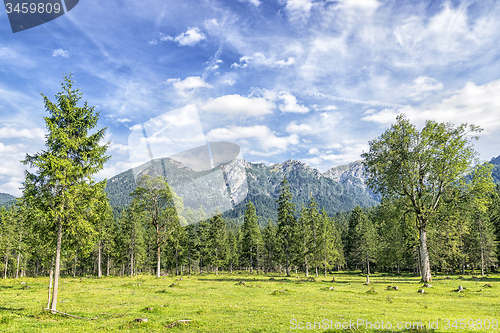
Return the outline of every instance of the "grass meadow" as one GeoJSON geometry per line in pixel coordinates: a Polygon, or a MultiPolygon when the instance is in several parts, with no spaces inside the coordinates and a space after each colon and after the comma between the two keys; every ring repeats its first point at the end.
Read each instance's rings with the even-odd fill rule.
{"type": "Polygon", "coordinates": [[[500,275],[492,275],[481,278],[469,276],[435,276],[430,288],[423,287],[419,277],[404,275],[371,274],[371,285],[364,285],[365,277],[359,273],[340,273],[333,274],[337,282],[331,282],[332,276],[309,279],[302,275],[287,278],[278,274],[205,274],[177,277],[168,276],[160,278],[151,276],[84,278],[63,277],[60,282],[58,310],[86,319],[68,317],[60,314],[53,315],[42,309],[47,305],[48,278],[29,278],[0,280],[0,332],[88,332],[113,331],[136,332],[290,332],[297,331],[320,332],[452,332],[500,332],[500,327],[494,328],[500,317],[500,275]],[[136,318],[147,318],[147,322],[135,322],[136,318]],[[388,286],[397,286],[399,290],[388,290],[388,286]],[[463,286],[464,292],[456,292],[459,285],[463,286]],[[425,290],[424,294],[418,293],[419,288],[425,290]]]}

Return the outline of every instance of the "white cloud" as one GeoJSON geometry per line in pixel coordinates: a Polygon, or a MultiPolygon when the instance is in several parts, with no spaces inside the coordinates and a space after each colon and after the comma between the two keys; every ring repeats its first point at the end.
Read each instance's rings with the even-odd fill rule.
{"type": "Polygon", "coordinates": [[[288,0],[285,7],[291,20],[294,21],[298,20],[305,21],[309,18],[312,6],[313,6],[312,0],[288,0]]]}
{"type": "Polygon", "coordinates": [[[160,33],[159,39],[152,40],[148,42],[151,45],[156,45],[159,43],[167,41],[173,41],[177,43],[182,46],[194,46],[199,42],[206,39],[206,37],[200,29],[196,27],[190,27],[186,32],[182,33],[175,37],[168,36],[162,33],[160,33]]]}
{"type": "Polygon", "coordinates": [[[429,18],[422,16],[411,16],[397,26],[394,30],[394,35],[399,46],[404,53],[404,57],[397,61],[397,65],[406,67],[413,66],[425,66],[431,64],[446,64],[452,62],[458,62],[468,58],[476,53],[491,37],[498,23],[483,19],[473,21],[469,20],[466,6],[451,7],[450,3],[446,2],[440,12],[429,18]]]}
{"type": "Polygon", "coordinates": [[[256,125],[254,126],[230,126],[226,128],[219,128],[211,130],[207,135],[207,139],[215,141],[232,141],[250,139],[256,140],[258,144],[258,147],[264,151],[260,153],[254,149],[257,147],[254,144],[248,144],[252,149],[253,154],[259,154],[257,155],[267,156],[287,150],[290,145],[294,145],[299,143],[298,135],[294,134],[284,137],[279,137],[268,127],[264,125],[256,125]]]}
{"type": "Polygon", "coordinates": [[[272,113],[275,106],[272,102],[260,97],[246,97],[236,94],[232,95],[227,95],[213,99],[210,99],[202,108],[202,110],[209,112],[225,114],[231,116],[239,115],[248,116],[260,116],[272,113]]]}
{"type": "Polygon", "coordinates": [[[312,129],[310,125],[306,124],[297,124],[296,121],[292,121],[286,128],[286,131],[290,133],[303,134],[308,134],[312,132],[312,129]]]}
{"type": "Polygon", "coordinates": [[[411,121],[421,125],[428,119],[432,119],[441,122],[452,122],[456,125],[467,122],[477,125],[483,128],[488,132],[500,129],[500,95],[500,80],[495,80],[483,85],[477,85],[473,82],[469,82],[461,89],[456,91],[449,97],[425,109],[409,106],[405,106],[401,108],[389,109],[384,109],[378,112],[370,111],[361,120],[375,122],[381,124],[390,124],[394,122],[398,113],[405,113],[411,121]]]}
{"type": "Polygon", "coordinates": [[[17,197],[21,197],[23,192],[19,189],[23,186],[21,182],[12,181],[8,181],[0,185],[0,193],[5,193],[13,195],[17,197]]]}
{"type": "Polygon", "coordinates": [[[285,59],[276,60],[275,57],[267,57],[261,52],[257,52],[250,56],[244,56],[239,59],[239,63],[234,63],[230,66],[233,68],[245,68],[250,65],[257,66],[265,66],[273,68],[282,67],[287,67],[295,64],[295,57],[289,57],[285,59]]]}
{"type": "Polygon", "coordinates": [[[12,49],[7,47],[1,47],[0,50],[0,58],[3,59],[14,59],[17,57],[17,53],[12,49]]]}
{"type": "Polygon", "coordinates": [[[318,169],[322,172],[324,172],[333,167],[339,165],[346,165],[354,161],[362,159],[360,156],[363,151],[368,151],[368,145],[369,144],[357,141],[346,141],[342,145],[338,145],[335,152],[329,151],[321,154],[319,150],[314,148],[309,150],[309,154],[318,156],[302,159],[300,160],[318,169]]]}
{"type": "Polygon", "coordinates": [[[131,122],[131,119],[127,118],[119,118],[115,120],[120,123],[124,123],[131,122]]]}
{"type": "Polygon", "coordinates": [[[174,79],[169,79],[165,82],[172,85],[179,95],[186,96],[198,89],[203,88],[212,88],[212,86],[204,81],[201,77],[197,76],[190,76],[192,77],[187,77],[183,80],[178,78],[174,79]]]}
{"type": "Polygon", "coordinates": [[[284,113],[301,113],[303,114],[309,112],[309,108],[305,107],[307,106],[299,105],[297,102],[297,98],[288,92],[279,92],[281,93],[277,96],[282,102],[283,103],[279,105],[279,109],[284,113]]]}
{"type": "Polygon", "coordinates": [[[53,50],[52,56],[54,57],[58,57],[59,56],[64,58],[68,58],[69,56],[69,54],[67,50],[59,49],[55,49],[57,50],[53,50]]]}
{"type": "Polygon", "coordinates": [[[4,127],[0,129],[0,138],[10,139],[14,138],[27,139],[40,139],[40,140],[44,139],[45,134],[45,130],[41,128],[32,128],[16,129],[12,127],[4,127]]]}
{"type": "Polygon", "coordinates": [[[243,2],[247,2],[257,7],[262,3],[258,0],[239,0],[237,1],[243,2]]]}
{"type": "Polygon", "coordinates": [[[354,9],[359,9],[371,11],[376,10],[380,5],[379,1],[373,0],[344,0],[340,3],[343,8],[354,9]]]}
{"type": "Polygon", "coordinates": [[[413,84],[409,85],[403,85],[403,90],[407,90],[406,97],[417,101],[421,100],[427,96],[431,93],[442,90],[443,88],[443,84],[435,79],[427,76],[420,76],[414,80],[413,79],[413,84]]]}

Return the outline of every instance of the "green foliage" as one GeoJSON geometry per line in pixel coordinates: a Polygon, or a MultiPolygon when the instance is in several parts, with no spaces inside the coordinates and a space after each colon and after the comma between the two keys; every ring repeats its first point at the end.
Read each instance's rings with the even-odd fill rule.
{"type": "Polygon", "coordinates": [[[277,201],[278,207],[278,222],[277,226],[279,238],[279,247],[280,251],[279,253],[281,261],[285,266],[288,276],[290,275],[291,251],[295,248],[295,244],[299,241],[294,232],[296,229],[295,206],[292,202],[292,195],[290,191],[290,187],[287,181],[286,177],[284,177],[281,185],[279,197],[277,201]]]}
{"type": "Polygon", "coordinates": [[[95,199],[104,184],[94,182],[92,176],[100,170],[109,158],[105,153],[108,145],[100,145],[100,141],[104,138],[105,129],[93,130],[97,125],[99,113],[85,101],[82,107],[77,106],[83,95],[78,89],[73,88],[73,82],[70,76],[63,79],[62,90],[56,96],[57,103],[51,102],[47,96],[43,95],[46,110],[50,114],[45,119],[48,134],[46,138],[46,150],[32,155],[27,154],[24,163],[35,169],[35,173],[26,172],[23,195],[26,203],[31,209],[39,210],[45,217],[37,226],[40,233],[50,235],[44,240],[55,245],[57,238],[51,236],[49,230],[57,230],[58,222],[62,225],[65,235],[64,239],[70,243],[76,239],[92,241],[95,231],[88,218],[89,212],[97,203],[95,199]]]}
{"type": "Polygon", "coordinates": [[[100,114],[86,102],[78,106],[83,94],[77,89],[72,88],[74,83],[69,75],[61,84],[63,90],[57,94],[55,103],[42,94],[46,110],[49,114],[45,119],[47,132],[45,145],[47,149],[33,155],[27,154],[23,163],[34,169],[34,173],[25,170],[23,200],[28,210],[33,211],[30,215],[33,228],[49,246],[55,247],[54,285],[50,309],[56,310],[61,258],[61,254],[65,249],[79,247],[85,251],[93,244],[96,233],[91,216],[99,203],[99,193],[103,190],[105,182],[95,183],[93,177],[110,157],[105,154],[109,144],[99,144],[104,137],[105,129],[95,130],[100,114]]]}
{"type": "Polygon", "coordinates": [[[491,188],[491,170],[484,166],[473,168],[477,162],[476,153],[468,137],[469,133],[480,132],[479,128],[473,125],[462,124],[456,127],[450,123],[439,123],[428,120],[421,132],[401,113],[393,125],[378,138],[369,142],[370,148],[369,152],[362,154],[367,176],[367,184],[370,188],[384,197],[394,199],[405,198],[408,203],[408,208],[414,212],[420,235],[420,261],[422,280],[428,283],[431,279],[427,240],[427,230],[428,224],[437,212],[446,197],[454,196],[458,191],[462,197],[472,197],[478,206],[484,207],[485,203],[483,199],[491,188]],[[467,181],[467,177],[472,171],[474,175],[471,183],[467,181]]]}
{"type": "Polygon", "coordinates": [[[241,248],[240,263],[252,269],[256,266],[259,267],[259,258],[262,241],[261,233],[259,227],[255,207],[251,201],[250,201],[247,206],[244,217],[244,222],[241,228],[242,237],[241,244],[241,248]]]}
{"type": "Polygon", "coordinates": [[[208,249],[207,247],[208,253],[209,263],[215,267],[216,274],[218,272],[218,268],[224,265],[228,257],[228,245],[226,224],[224,220],[220,214],[215,216],[210,219],[209,230],[208,229],[209,234],[208,249]]]}
{"type": "Polygon", "coordinates": [[[160,277],[161,259],[161,248],[169,239],[180,227],[180,222],[179,217],[182,211],[182,200],[176,196],[166,181],[160,176],[153,178],[147,174],[141,177],[137,188],[131,194],[134,198],[133,203],[138,209],[147,213],[149,221],[155,232],[155,241],[157,253],[157,277],[160,277]]]}

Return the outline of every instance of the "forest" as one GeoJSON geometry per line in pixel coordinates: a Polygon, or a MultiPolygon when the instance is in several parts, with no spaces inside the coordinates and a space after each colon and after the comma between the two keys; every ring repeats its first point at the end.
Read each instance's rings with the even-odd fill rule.
{"type": "Polygon", "coordinates": [[[246,202],[242,223],[237,223],[219,214],[211,217],[194,215],[203,213],[203,209],[182,211],[182,201],[160,175],[144,175],[130,194],[129,205],[112,207],[105,191],[106,181],[95,182],[92,176],[107,162],[106,145],[101,144],[105,129],[95,130],[99,114],[85,103],[83,107],[77,106],[82,94],[72,87],[73,82],[69,76],[62,84],[63,91],[57,95],[56,104],[44,97],[49,116],[45,119],[48,131],[46,150],[26,157],[25,163],[37,171],[27,172],[22,197],[15,204],[0,209],[0,265],[4,278],[49,276],[53,289],[51,310],[56,311],[58,283],[59,276],[132,276],[144,274],[160,276],[194,274],[209,272],[217,274],[244,271],[251,274],[283,273],[288,276],[299,273],[309,276],[326,276],[336,271],[359,270],[368,276],[373,272],[412,273],[426,282],[431,282],[431,274],[485,274],[497,270],[500,255],[498,244],[500,237],[500,187],[494,184],[492,175],[493,165],[478,162],[468,133],[480,131],[475,126],[445,124],[428,121],[421,132],[402,115],[382,136],[370,142],[370,151],[363,154],[368,187],[383,197],[378,205],[330,214],[311,194],[307,203],[296,205],[286,176],[281,180],[272,218],[259,222],[254,203],[246,202]]]}

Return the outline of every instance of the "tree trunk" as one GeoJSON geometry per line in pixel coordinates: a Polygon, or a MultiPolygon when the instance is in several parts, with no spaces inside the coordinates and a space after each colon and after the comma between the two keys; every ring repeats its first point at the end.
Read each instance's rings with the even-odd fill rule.
{"type": "Polygon", "coordinates": [[[253,250],[251,246],[250,248],[250,274],[252,274],[253,268],[253,259],[252,252],[253,250]]]}
{"type": "Polygon", "coordinates": [[[316,269],[316,277],[320,276],[318,274],[318,267],[314,268],[316,269]]]}
{"type": "Polygon", "coordinates": [[[8,258],[9,258],[7,254],[5,256],[5,264],[4,275],[4,279],[8,278],[7,277],[8,263],[8,258]]]}
{"type": "Polygon", "coordinates": [[[157,268],[156,272],[157,277],[160,277],[161,264],[161,260],[160,247],[159,243],[157,243],[157,268]]]}
{"type": "Polygon", "coordinates": [[[481,275],[483,276],[485,275],[485,271],[484,266],[485,266],[484,257],[484,248],[482,244],[481,246],[481,275]]]}
{"type": "Polygon", "coordinates": [[[309,275],[309,268],[307,260],[307,256],[305,256],[305,276],[308,277],[309,275]]]}
{"type": "Polygon", "coordinates": [[[48,298],[47,309],[49,308],[51,300],[51,295],[53,280],[53,275],[54,271],[53,270],[53,266],[54,258],[52,258],[52,261],[50,265],[50,272],[49,283],[48,298]]]}
{"type": "Polygon", "coordinates": [[[175,258],[176,260],[176,275],[179,275],[179,260],[178,249],[176,248],[175,258]]]}
{"type": "Polygon", "coordinates": [[[432,282],[431,275],[429,259],[429,256],[427,244],[427,234],[425,230],[421,228],[420,231],[420,252],[419,250],[420,258],[420,268],[422,280],[424,283],[428,283],[432,282]]]}
{"type": "Polygon", "coordinates": [[[106,269],[107,271],[106,273],[108,277],[110,274],[110,257],[108,253],[107,258],[107,265],[106,269]]]}
{"type": "Polygon", "coordinates": [[[15,278],[18,279],[19,275],[19,271],[20,259],[20,253],[18,250],[17,257],[16,272],[15,278]]]}
{"type": "Polygon", "coordinates": [[[286,253],[286,276],[288,277],[290,276],[290,272],[289,257],[289,253],[287,248],[286,253]]]}
{"type": "Polygon", "coordinates": [[[130,276],[133,276],[134,272],[134,251],[132,247],[130,257],[130,276]]]}
{"type": "Polygon", "coordinates": [[[50,309],[52,310],[52,314],[56,314],[57,308],[58,285],[59,281],[60,269],[61,245],[62,245],[62,221],[60,217],[59,219],[58,232],[57,240],[56,253],[55,263],[54,276],[54,284],[52,294],[51,306],[50,309]]]}
{"type": "Polygon", "coordinates": [[[370,275],[370,266],[369,259],[367,259],[367,274],[370,275]]]}
{"type": "Polygon", "coordinates": [[[99,240],[98,251],[98,277],[100,278],[102,276],[101,263],[101,256],[102,252],[101,247],[101,243],[99,240]]]}

